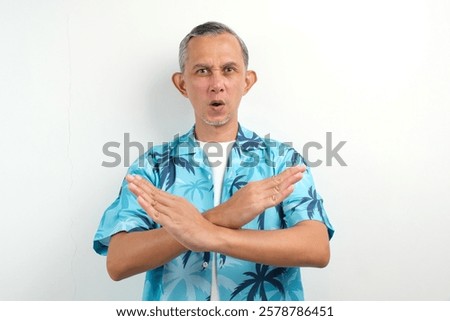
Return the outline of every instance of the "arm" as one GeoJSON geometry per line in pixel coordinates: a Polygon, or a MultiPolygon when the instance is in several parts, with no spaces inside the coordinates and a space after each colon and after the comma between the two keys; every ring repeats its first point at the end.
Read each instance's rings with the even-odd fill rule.
{"type": "MultiPolygon", "coordinates": [[[[279,266],[302,266],[325,267],[329,260],[330,254],[328,236],[325,225],[317,221],[304,221],[289,229],[268,231],[237,230],[220,227],[218,231],[211,233],[211,241],[204,251],[214,251],[245,260],[279,266]]],[[[149,231],[128,233],[124,232],[118,233],[111,239],[110,248],[107,259],[108,271],[112,279],[119,280],[157,267],[181,254],[187,249],[164,229],[163,228],[149,231]]]]}
{"type": "MultiPolygon", "coordinates": [[[[127,177],[130,191],[137,195],[140,204],[152,218],[159,215],[151,205],[152,202],[159,201],[160,207],[165,202],[172,205],[174,210],[181,214],[188,209],[190,213],[194,213],[194,218],[202,218],[198,221],[194,219],[189,223],[193,232],[197,225],[207,221],[210,225],[218,225],[225,229],[238,229],[250,221],[265,209],[278,204],[292,192],[294,184],[300,180],[305,168],[298,167],[288,169],[277,176],[260,181],[250,183],[235,193],[231,199],[215,208],[201,215],[194,206],[184,199],[159,190],[145,180],[138,177],[127,177]]],[[[119,280],[160,266],[176,257],[188,249],[185,245],[179,242],[166,228],[162,228],[146,231],[128,233],[124,232],[118,233],[111,237],[107,258],[107,269],[110,276],[113,280],[119,280]]],[[[179,222],[178,229],[183,230],[183,223],[179,222]]],[[[154,220],[159,223],[158,219],[154,220]]]]}
{"type": "Polygon", "coordinates": [[[310,220],[312,221],[303,221],[291,228],[285,229],[265,231],[257,230],[235,230],[220,228],[214,233],[215,237],[213,242],[207,247],[209,251],[219,252],[234,257],[245,260],[269,265],[280,266],[297,266],[324,267],[329,263],[330,254],[328,234],[326,226],[322,222],[310,220]]]}
{"type": "Polygon", "coordinates": [[[323,267],[328,264],[330,254],[327,228],[322,222],[311,220],[303,221],[288,229],[264,231],[256,230],[233,229],[213,224],[200,214],[195,207],[183,198],[158,191],[148,201],[139,195],[139,202],[153,219],[166,228],[167,232],[187,248],[196,251],[214,251],[245,260],[266,264],[280,266],[306,266],[323,267]]]}
{"type": "Polygon", "coordinates": [[[187,249],[172,237],[164,228],[145,231],[131,232],[121,232],[112,236],[109,245],[107,257],[107,270],[111,278],[116,281],[153,269],[171,260],[182,253],[187,249]]]}

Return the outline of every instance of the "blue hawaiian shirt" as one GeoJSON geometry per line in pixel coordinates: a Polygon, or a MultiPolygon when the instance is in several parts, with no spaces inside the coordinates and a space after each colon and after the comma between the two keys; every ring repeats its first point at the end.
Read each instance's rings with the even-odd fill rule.
{"type": "MultiPolygon", "coordinates": [[[[136,160],[129,168],[128,173],[141,175],[157,187],[175,195],[183,196],[195,205],[201,213],[213,208],[213,188],[212,171],[205,154],[195,138],[193,128],[183,136],[176,136],[172,142],[153,147],[136,160]]],[[[241,260],[218,253],[217,281],[221,300],[304,300],[300,268],[272,266],[241,260]]],[[[260,180],[278,174],[288,167],[306,162],[292,147],[268,138],[263,138],[239,125],[237,137],[228,157],[227,168],[224,177],[221,201],[225,202],[239,189],[251,181],[260,180]]],[[[211,253],[187,251],[164,265],[146,272],[143,300],[209,300],[211,285],[211,253]]],[[[323,222],[327,226],[330,239],[334,232],[323,206],[323,200],[316,191],[309,166],[302,180],[296,184],[293,193],[277,206],[267,209],[244,227],[245,229],[266,230],[282,229],[291,227],[305,220],[315,220],[323,222]]],[[[126,180],[124,180],[117,199],[105,210],[94,239],[94,249],[98,254],[106,255],[111,236],[121,231],[132,232],[159,228],[160,226],[151,219],[138,203],[134,194],[129,191],[126,180]]]]}

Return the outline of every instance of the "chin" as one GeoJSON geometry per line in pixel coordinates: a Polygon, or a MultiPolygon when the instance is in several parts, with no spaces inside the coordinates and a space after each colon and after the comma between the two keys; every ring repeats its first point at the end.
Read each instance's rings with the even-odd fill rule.
{"type": "Polygon", "coordinates": [[[231,117],[227,116],[226,118],[218,120],[214,120],[208,119],[205,117],[202,118],[203,122],[209,126],[220,127],[225,125],[230,121],[231,117]]]}

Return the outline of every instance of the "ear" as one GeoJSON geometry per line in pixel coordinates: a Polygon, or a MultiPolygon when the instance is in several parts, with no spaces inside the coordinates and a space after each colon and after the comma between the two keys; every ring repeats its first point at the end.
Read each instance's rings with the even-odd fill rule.
{"type": "Polygon", "coordinates": [[[244,95],[248,93],[248,92],[256,82],[257,81],[257,77],[256,72],[252,71],[253,70],[248,70],[246,73],[245,81],[246,85],[244,91],[244,95]]]}
{"type": "Polygon", "coordinates": [[[182,95],[187,98],[188,97],[187,92],[185,87],[185,83],[183,75],[181,72],[176,72],[178,73],[174,73],[172,77],[172,81],[175,86],[182,95]]]}

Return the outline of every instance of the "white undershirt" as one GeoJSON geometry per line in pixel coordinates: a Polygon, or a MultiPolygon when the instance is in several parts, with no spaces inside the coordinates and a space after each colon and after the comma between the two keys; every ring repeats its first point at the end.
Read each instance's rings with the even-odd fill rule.
{"type": "MultiPolygon", "coordinates": [[[[223,180],[229,152],[234,141],[229,142],[199,142],[201,147],[204,151],[208,158],[209,164],[210,164],[213,176],[214,192],[214,206],[221,204],[221,199],[223,180]]],[[[217,279],[217,253],[212,253],[212,267],[211,290],[210,301],[216,301],[220,300],[217,279]]]]}

